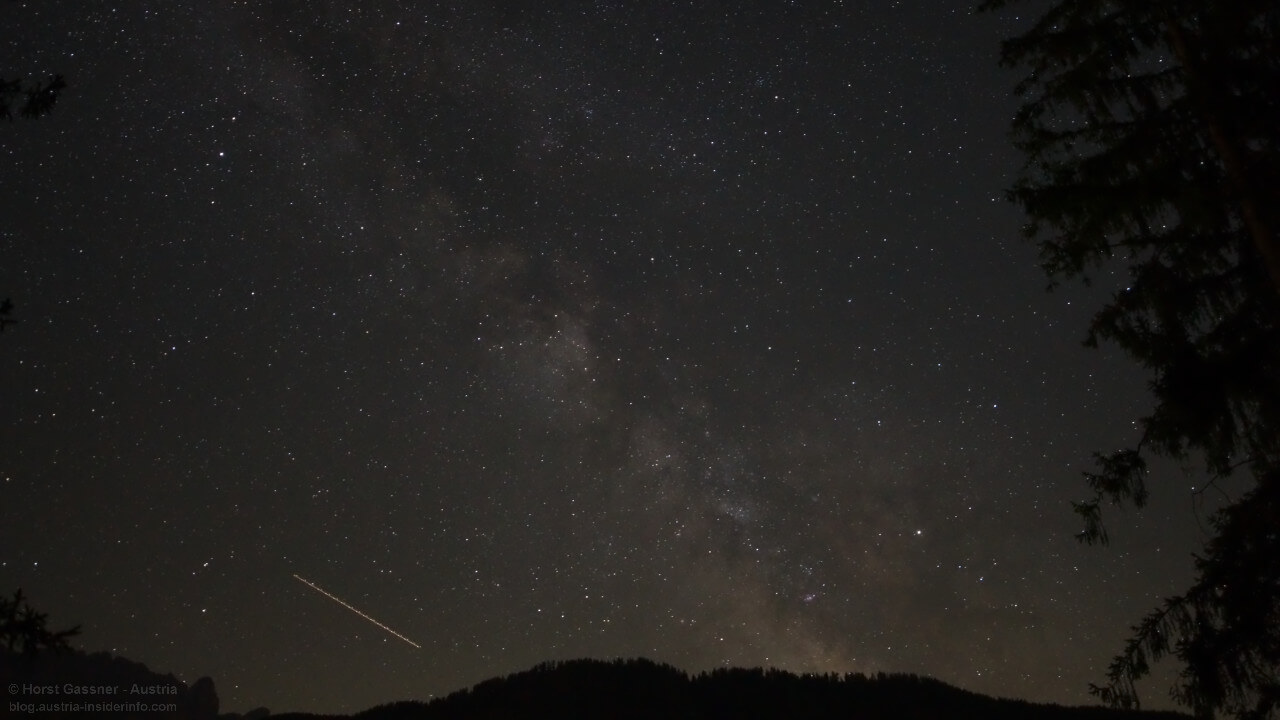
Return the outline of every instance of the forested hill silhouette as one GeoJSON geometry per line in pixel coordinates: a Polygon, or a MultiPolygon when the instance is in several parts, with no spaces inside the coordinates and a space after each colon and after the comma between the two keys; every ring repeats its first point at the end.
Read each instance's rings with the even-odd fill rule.
{"type": "Polygon", "coordinates": [[[219,702],[213,680],[203,677],[189,685],[172,675],[155,672],[143,664],[105,652],[88,653],[72,648],[44,649],[38,652],[16,652],[0,645],[0,684],[8,693],[0,710],[8,708],[14,717],[31,714],[46,720],[50,718],[85,718],[99,714],[123,720],[129,718],[199,720],[214,720],[218,718],[219,702]],[[129,710],[89,711],[75,709],[77,704],[108,703],[128,706],[129,710]],[[154,705],[174,706],[172,710],[158,711],[154,705]],[[131,709],[142,704],[152,706],[145,710],[131,709]],[[110,688],[111,692],[100,692],[101,688],[110,688]],[[41,704],[47,709],[35,710],[41,704]]]}
{"type": "MultiPolygon", "coordinates": [[[[757,719],[818,720],[829,718],[864,720],[1190,720],[1186,714],[1127,711],[1098,707],[1066,707],[995,698],[962,690],[930,678],[902,674],[796,675],[785,671],[731,668],[691,675],[673,667],[643,659],[607,661],[579,660],[541,664],[529,670],[489,681],[429,702],[401,702],[375,707],[352,716],[356,720],[534,720],[605,718],[616,720],[681,720],[757,719]]],[[[271,716],[276,720],[314,718],[318,716],[291,713],[271,716]]]]}

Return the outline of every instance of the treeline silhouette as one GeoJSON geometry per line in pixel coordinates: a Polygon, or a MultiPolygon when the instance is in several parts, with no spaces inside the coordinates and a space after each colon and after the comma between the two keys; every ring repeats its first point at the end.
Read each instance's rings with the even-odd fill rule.
{"type": "Polygon", "coordinates": [[[9,691],[0,710],[9,709],[12,715],[33,714],[43,718],[85,718],[98,714],[66,708],[33,710],[18,708],[7,703],[21,703],[34,706],[64,705],[72,703],[159,703],[176,705],[176,710],[171,712],[143,711],[110,712],[109,716],[118,720],[175,718],[183,720],[214,720],[219,717],[219,702],[213,680],[203,676],[190,686],[172,675],[154,672],[143,664],[105,652],[88,653],[70,648],[47,649],[39,652],[23,652],[0,648],[0,687],[9,691]],[[110,696],[69,694],[61,690],[66,686],[114,686],[118,691],[110,696]],[[135,694],[130,691],[134,685],[149,688],[174,688],[174,694],[135,694]],[[53,692],[34,694],[20,690],[25,684],[53,688],[53,692]]]}
{"type": "Polygon", "coordinates": [[[267,708],[219,715],[219,701],[213,681],[204,676],[189,686],[170,674],[161,675],[138,663],[103,652],[91,654],[69,647],[68,638],[79,634],[79,626],[57,632],[48,628],[48,616],[33,609],[19,589],[11,599],[0,597],[0,686],[8,689],[11,713],[38,713],[45,717],[85,717],[85,709],[42,706],[47,703],[110,701],[128,703],[155,701],[174,704],[167,712],[124,710],[111,713],[114,718],[180,718],[186,720],[238,720],[348,718],[360,720],[558,720],[604,718],[620,720],[677,719],[692,720],[751,719],[822,720],[826,718],[872,720],[1190,720],[1187,715],[1092,707],[1066,707],[995,698],[955,688],[935,679],[906,674],[796,674],[776,669],[723,668],[691,675],[675,667],[641,658],[609,661],[586,659],[542,663],[526,671],[487,681],[429,702],[405,701],[374,707],[352,716],[293,713],[272,716],[267,708]],[[114,687],[111,691],[76,692],[68,686],[114,687]]]}
{"type": "MultiPolygon", "coordinates": [[[[753,719],[822,720],[828,718],[867,720],[1189,720],[1183,714],[1127,711],[1098,707],[1067,707],[996,698],[962,690],[930,678],[904,674],[796,674],[779,670],[728,668],[690,675],[674,667],[644,659],[610,661],[582,660],[543,663],[527,671],[487,681],[429,702],[407,701],[378,706],[351,716],[355,720],[559,720],[606,718],[618,720],[749,720],[753,719]]],[[[286,720],[322,717],[291,713],[271,717],[286,720]]]]}
{"type": "MultiPolygon", "coordinates": [[[[106,653],[87,654],[77,650],[42,653],[37,657],[0,649],[0,683],[115,685],[126,688],[133,684],[177,686],[179,694],[155,697],[150,700],[177,703],[177,712],[115,713],[112,717],[156,719],[166,717],[200,720],[553,720],[597,719],[626,720],[821,720],[839,718],[843,720],[1190,720],[1190,716],[1169,712],[1148,712],[1100,707],[1068,707],[997,698],[963,690],[931,678],[908,674],[797,674],[775,669],[724,668],[692,675],[674,667],[644,659],[603,661],[589,659],[542,663],[529,670],[489,680],[428,702],[404,701],[377,706],[353,715],[294,713],[272,714],[263,707],[245,714],[219,713],[219,703],[212,679],[202,678],[189,686],[172,676],[153,672],[144,665],[106,653]]],[[[86,717],[84,712],[45,712],[42,717],[86,717]]]]}

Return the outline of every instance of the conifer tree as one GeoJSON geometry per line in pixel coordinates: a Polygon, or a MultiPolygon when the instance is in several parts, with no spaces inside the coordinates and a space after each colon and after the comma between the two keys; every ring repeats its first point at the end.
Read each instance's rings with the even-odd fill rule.
{"type": "Polygon", "coordinates": [[[49,630],[47,614],[37,612],[31,607],[20,589],[14,593],[12,600],[0,596],[0,647],[9,652],[19,653],[28,657],[33,657],[43,650],[49,650],[57,652],[69,649],[69,639],[80,634],[80,625],[58,631],[49,630]]]}
{"type": "MultiPolygon", "coordinates": [[[[36,118],[51,112],[66,84],[62,75],[55,75],[44,81],[28,82],[20,78],[0,78],[0,114],[10,121],[15,117],[36,118]]],[[[17,324],[17,320],[12,318],[13,304],[10,298],[4,298],[0,303],[0,333],[9,325],[17,324]]]]}
{"type": "MultiPolygon", "coordinates": [[[[1024,235],[1037,244],[1052,286],[1073,277],[1089,282],[1123,269],[1127,274],[1092,320],[1085,343],[1114,342],[1149,371],[1155,406],[1131,448],[1095,456],[1097,470],[1085,473],[1092,497],[1075,505],[1084,522],[1083,541],[1107,543],[1102,503],[1146,503],[1149,456],[1202,461],[1213,481],[1241,473],[1252,480],[1250,490],[1213,516],[1214,536],[1196,562],[1197,578],[1189,591],[1168,600],[1140,622],[1094,694],[1115,706],[1138,707],[1135,681],[1147,675],[1152,661],[1171,656],[1182,666],[1172,696],[1202,718],[1224,713],[1255,719],[1280,716],[1280,6],[1271,0],[1057,0],[1025,33],[1002,44],[1002,64],[1028,71],[1017,90],[1023,102],[1013,121],[1012,136],[1027,162],[1008,194],[1029,216],[1024,235]]],[[[984,11],[1022,4],[1020,0],[986,0],[984,11]]]]}
{"type": "Polygon", "coordinates": [[[55,75],[45,81],[28,82],[20,78],[0,78],[0,111],[6,119],[12,120],[15,116],[27,118],[35,118],[51,112],[61,93],[66,87],[65,79],[60,75],[55,75]]]}

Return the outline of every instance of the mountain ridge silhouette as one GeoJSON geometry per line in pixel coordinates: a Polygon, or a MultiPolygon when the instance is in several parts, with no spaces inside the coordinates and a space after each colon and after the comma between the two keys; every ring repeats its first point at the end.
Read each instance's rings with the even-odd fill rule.
{"type": "MultiPolygon", "coordinates": [[[[601,660],[588,658],[543,662],[530,669],[488,679],[432,700],[391,702],[348,714],[289,712],[274,714],[262,707],[245,713],[220,713],[214,682],[206,677],[189,686],[171,675],[163,675],[124,657],[73,650],[59,653],[44,653],[34,661],[15,653],[0,652],[0,680],[33,683],[165,683],[177,687],[177,712],[115,713],[112,717],[157,719],[167,717],[215,720],[576,720],[596,719],[625,720],[673,719],[678,720],[824,720],[831,718],[859,720],[1192,720],[1190,715],[1168,711],[1119,710],[1097,706],[1065,706],[994,697],[958,688],[931,677],[898,673],[797,674],[777,669],[731,667],[693,673],[645,658],[601,660]]],[[[83,713],[43,713],[43,717],[84,717],[83,713]]]]}
{"type": "Polygon", "coordinates": [[[1167,711],[1120,710],[1096,706],[1066,706],[987,696],[955,687],[933,678],[909,674],[798,674],[776,669],[750,668],[723,668],[694,674],[644,658],[605,660],[587,658],[543,663],[527,670],[493,678],[433,700],[392,702],[349,715],[284,714],[271,716],[278,720],[493,720],[581,720],[600,718],[619,720],[679,719],[686,720],[756,719],[821,720],[835,718],[862,720],[1190,720],[1190,715],[1167,711]]]}

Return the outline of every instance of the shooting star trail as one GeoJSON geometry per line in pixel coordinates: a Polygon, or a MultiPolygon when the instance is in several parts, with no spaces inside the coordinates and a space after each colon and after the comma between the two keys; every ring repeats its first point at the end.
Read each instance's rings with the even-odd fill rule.
{"type": "Polygon", "coordinates": [[[293,574],[293,577],[318,592],[380,628],[417,649],[421,649],[420,645],[352,606],[341,599],[333,595],[297,574],[293,574]]]}

